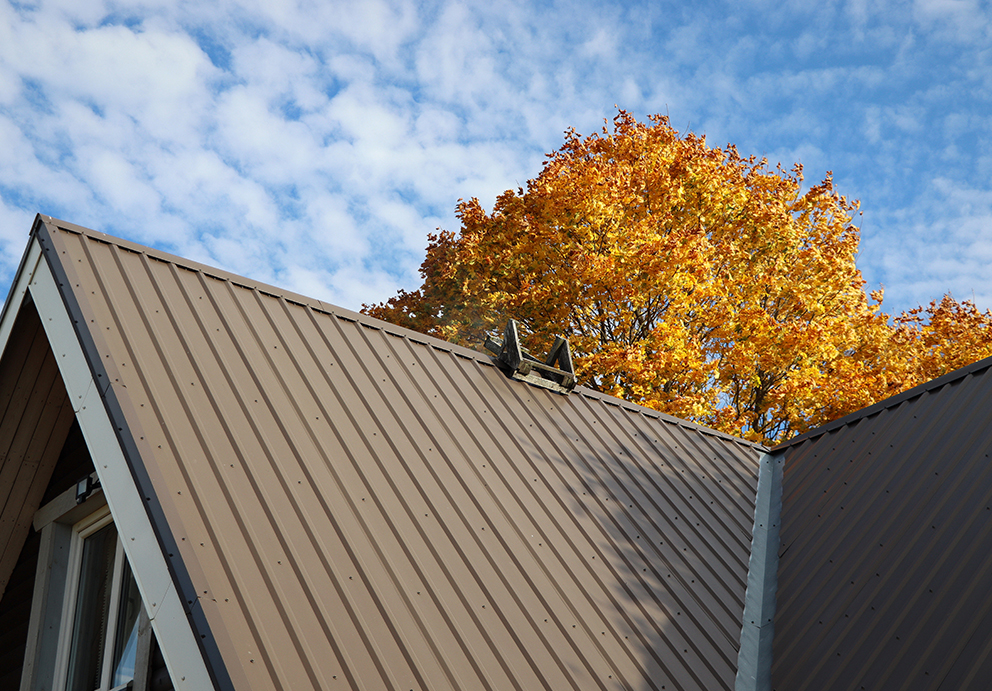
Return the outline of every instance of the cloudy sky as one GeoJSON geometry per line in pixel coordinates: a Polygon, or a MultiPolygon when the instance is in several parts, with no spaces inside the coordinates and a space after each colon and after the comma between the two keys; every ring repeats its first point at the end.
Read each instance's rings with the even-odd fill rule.
{"type": "Polygon", "coordinates": [[[566,127],[590,134],[623,107],[642,119],[652,113],[668,114],[675,128],[705,134],[712,145],[734,142],[742,152],[804,167],[810,183],[832,170],[839,192],[862,201],[860,266],[871,286],[885,285],[887,312],[898,312],[948,293],[992,308],[992,8],[987,0],[683,2],[455,2],[260,0],[99,2],[87,0],[0,1],[0,289],[5,294],[38,211],[353,308],[416,286],[427,235],[437,227],[456,229],[455,201],[476,196],[490,209],[498,193],[537,176],[544,154],[559,147],[566,127]]]}

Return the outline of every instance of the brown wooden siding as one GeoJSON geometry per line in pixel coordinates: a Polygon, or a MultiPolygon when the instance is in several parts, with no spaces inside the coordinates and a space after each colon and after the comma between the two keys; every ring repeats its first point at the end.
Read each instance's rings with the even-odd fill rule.
{"type": "Polygon", "coordinates": [[[25,542],[0,602],[0,689],[18,689],[26,646],[40,540],[38,532],[31,531],[25,542]]]}
{"type": "Polygon", "coordinates": [[[9,342],[0,361],[0,598],[3,593],[31,527],[32,518],[40,503],[74,417],[55,359],[33,305],[28,300],[20,310],[9,342]]]}

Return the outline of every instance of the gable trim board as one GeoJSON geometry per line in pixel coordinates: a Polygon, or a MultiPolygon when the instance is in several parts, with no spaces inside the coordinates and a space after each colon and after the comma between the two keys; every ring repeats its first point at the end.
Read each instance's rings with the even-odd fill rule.
{"type": "MultiPolygon", "coordinates": [[[[273,633],[230,629],[229,621],[276,631],[340,611],[321,631],[292,630],[297,649],[260,654],[300,656],[311,683],[336,669],[340,686],[368,684],[355,669],[396,687],[409,668],[420,686],[487,687],[660,688],[670,676],[669,688],[733,688],[762,447],[584,389],[565,396],[510,380],[481,353],[40,215],[12,295],[33,299],[66,380],[66,388],[117,524],[176,688],[270,688],[242,666],[245,641],[271,646],[273,633]],[[222,587],[249,588],[241,569],[279,580],[205,609],[196,582],[216,593],[216,562],[233,564],[222,587]],[[177,490],[216,505],[176,528],[177,490]],[[202,518],[208,530],[241,530],[209,538],[207,549],[224,550],[203,563],[189,541],[202,518]],[[256,454],[235,471],[207,456],[198,467],[192,453],[256,454]],[[154,452],[163,435],[215,436],[154,452]],[[275,531],[280,547],[229,544],[275,531]],[[296,479],[323,493],[321,506],[307,506],[296,479]],[[239,473],[251,471],[254,494],[238,494],[239,473]],[[282,620],[251,620],[267,608],[280,611],[282,620]],[[254,562],[230,562],[250,548],[254,562]],[[289,601],[298,586],[311,600],[289,601]],[[161,462],[179,464],[162,476],[161,462]],[[292,570],[274,565],[281,554],[292,570]],[[318,543],[325,553],[306,555],[318,543]]],[[[277,687],[304,673],[279,658],[267,670],[277,687]]],[[[9,332],[19,305],[12,298],[0,323],[0,337],[9,332]]]]}
{"type": "Polygon", "coordinates": [[[154,510],[154,502],[141,500],[145,495],[135,477],[143,473],[139,462],[129,461],[124,450],[128,445],[130,432],[125,424],[112,422],[114,416],[121,420],[119,407],[107,383],[109,379],[98,358],[92,356],[94,349],[87,330],[74,328],[84,321],[70,291],[61,291],[58,286],[70,280],[64,273],[57,279],[52,269],[60,270],[62,264],[50,256],[55,250],[44,217],[36,220],[26,261],[15,284],[16,303],[4,313],[0,333],[7,340],[25,295],[30,294],[58,363],[65,387],[94,463],[112,513],[124,539],[125,550],[158,640],[169,642],[161,647],[176,689],[234,688],[228,683],[215,683],[204,661],[204,650],[213,640],[202,634],[198,640],[188,612],[174,586],[174,579],[187,582],[177,564],[167,564],[160,546],[163,539],[154,528],[149,512],[154,510]],[[170,579],[170,568],[177,575],[170,579]]]}

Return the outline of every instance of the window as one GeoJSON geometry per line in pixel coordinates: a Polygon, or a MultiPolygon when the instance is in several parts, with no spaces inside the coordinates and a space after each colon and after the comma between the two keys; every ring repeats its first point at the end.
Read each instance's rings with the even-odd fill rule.
{"type": "Polygon", "coordinates": [[[55,688],[71,691],[102,691],[125,688],[134,677],[140,603],[136,584],[125,559],[118,535],[108,510],[104,508],[74,526],[68,562],[69,566],[63,611],[72,615],[63,617],[55,688]]]}
{"type": "Polygon", "coordinates": [[[123,545],[99,484],[88,483],[86,491],[68,490],[35,513],[34,526],[42,535],[21,688],[30,691],[144,691],[148,689],[153,637],[149,619],[143,608],[137,585],[123,550],[123,545]]]}

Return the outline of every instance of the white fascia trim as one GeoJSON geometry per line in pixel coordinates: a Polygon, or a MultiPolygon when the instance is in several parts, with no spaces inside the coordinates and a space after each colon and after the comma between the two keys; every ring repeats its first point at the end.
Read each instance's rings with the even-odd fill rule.
{"type": "Polygon", "coordinates": [[[26,250],[25,257],[14,282],[6,303],[3,309],[3,317],[0,323],[0,355],[4,352],[24,298],[28,290],[29,284],[42,255],[39,243],[33,237],[26,250]]]}
{"type": "MultiPolygon", "coordinates": [[[[102,393],[94,380],[56,282],[46,261],[36,261],[29,288],[56,359],[79,424],[94,464],[167,667],[177,691],[200,691],[214,688],[199,646],[178,593],[174,585],[138,488],[135,483],[102,398],[102,393]]],[[[35,239],[29,252],[40,251],[39,242],[35,239]]]]}
{"type": "Polygon", "coordinates": [[[777,573],[779,557],[784,454],[774,455],[766,453],[760,458],[756,498],[756,503],[738,662],[738,670],[735,682],[735,691],[771,691],[772,650],[777,589],[777,573]]]}

